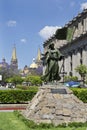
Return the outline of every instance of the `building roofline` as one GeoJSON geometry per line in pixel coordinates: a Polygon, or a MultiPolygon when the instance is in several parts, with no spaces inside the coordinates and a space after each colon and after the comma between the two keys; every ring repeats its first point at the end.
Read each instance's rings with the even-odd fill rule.
{"type": "MultiPolygon", "coordinates": [[[[64,27],[68,27],[72,25],[74,21],[75,23],[79,17],[80,19],[81,16],[86,14],[87,13],[87,9],[84,9],[80,14],[79,12],[77,16],[76,16],[66,24],[65,23],[64,27]]],[[[47,46],[45,45],[52,41],[55,37],[55,34],[52,36],[44,42],[43,47],[47,46]]]]}

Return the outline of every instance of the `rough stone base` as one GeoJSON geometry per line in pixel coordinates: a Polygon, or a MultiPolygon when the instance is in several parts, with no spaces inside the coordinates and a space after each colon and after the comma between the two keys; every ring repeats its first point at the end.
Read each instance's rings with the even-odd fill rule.
{"type": "Polygon", "coordinates": [[[70,88],[64,87],[60,87],[57,85],[45,85],[41,87],[40,88],[39,90],[32,100],[28,105],[26,110],[21,113],[28,119],[32,120],[38,124],[42,122],[45,123],[53,123],[54,125],[63,124],[61,123],[78,122],[86,122],[87,120],[87,104],[85,104],[81,101],[75,96],[73,94],[71,90],[68,89],[70,88]]]}

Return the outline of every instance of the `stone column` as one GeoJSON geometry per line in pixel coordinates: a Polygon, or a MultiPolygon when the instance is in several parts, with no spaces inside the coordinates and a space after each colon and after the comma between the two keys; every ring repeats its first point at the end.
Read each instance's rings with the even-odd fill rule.
{"type": "MultiPolygon", "coordinates": [[[[80,62],[81,56],[79,50],[77,53],[76,64],[76,68],[79,64],[80,66],[80,62]]],[[[79,80],[80,78],[80,76],[78,72],[76,72],[76,76],[77,76],[79,80]]]]}
{"type": "Polygon", "coordinates": [[[78,28],[76,26],[75,31],[73,37],[74,38],[78,37],[78,28]]]}
{"type": "Polygon", "coordinates": [[[83,32],[84,34],[85,30],[85,19],[83,19],[83,29],[84,27],[83,32]]]}
{"type": "Polygon", "coordinates": [[[77,29],[74,25],[73,28],[75,28],[75,31],[73,35],[73,41],[76,37],[77,33],[77,29]]]}
{"type": "Polygon", "coordinates": [[[64,63],[65,73],[67,70],[67,57],[65,57],[65,62],[64,60],[65,65],[64,63]]]}
{"type": "Polygon", "coordinates": [[[60,82],[64,81],[63,80],[63,60],[59,61],[59,74],[61,78],[60,82]]]}
{"type": "Polygon", "coordinates": [[[77,51],[79,50],[75,50],[73,55],[72,56],[72,66],[73,72],[73,76],[79,76],[79,74],[78,74],[75,69],[79,64],[80,66],[80,53],[77,51]]]}
{"type": "Polygon", "coordinates": [[[83,49],[83,64],[87,66],[87,47],[86,45],[83,49]]]}
{"type": "Polygon", "coordinates": [[[70,55],[68,55],[68,73],[70,74],[71,69],[70,65],[71,59],[70,55]]]}
{"type": "Polygon", "coordinates": [[[87,31],[87,18],[86,16],[85,23],[85,31],[87,31]]]}
{"type": "Polygon", "coordinates": [[[83,32],[83,21],[81,21],[81,25],[80,29],[81,31],[81,35],[83,32]]]}
{"type": "Polygon", "coordinates": [[[83,23],[84,29],[84,34],[87,30],[87,18],[85,18],[83,23]]]}
{"type": "Polygon", "coordinates": [[[67,54],[67,57],[65,59],[65,73],[66,71],[68,76],[69,74],[69,58],[67,54]]]}
{"type": "Polygon", "coordinates": [[[81,20],[78,24],[78,35],[80,36],[82,34],[83,30],[82,22],[81,20]]]}
{"type": "Polygon", "coordinates": [[[76,51],[74,51],[72,55],[72,72],[74,77],[75,75],[76,71],[75,73],[76,63],[76,51]]]}
{"type": "Polygon", "coordinates": [[[72,52],[70,52],[70,72],[72,76],[72,52]]]}

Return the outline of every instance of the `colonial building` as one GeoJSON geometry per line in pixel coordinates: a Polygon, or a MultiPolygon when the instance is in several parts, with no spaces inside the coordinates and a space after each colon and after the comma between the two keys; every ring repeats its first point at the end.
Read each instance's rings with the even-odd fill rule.
{"type": "Polygon", "coordinates": [[[50,43],[54,43],[56,49],[57,47],[60,51],[65,57],[66,58],[60,61],[59,62],[60,69],[62,65],[62,67],[61,72],[65,72],[68,74],[66,75],[71,75],[80,77],[78,73],[75,70],[76,67],[81,64],[87,65],[87,9],[84,9],[86,10],[82,10],[84,11],[80,13],[65,25],[64,27],[71,28],[75,28],[75,30],[73,34],[73,36],[71,40],[72,41],[62,40],[58,40],[55,36],[55,34],[49,39],[48,40],[44,42],[43,47],[44,45],[44,54],[47,51],[48,47],[50,44],[50,43]]]}

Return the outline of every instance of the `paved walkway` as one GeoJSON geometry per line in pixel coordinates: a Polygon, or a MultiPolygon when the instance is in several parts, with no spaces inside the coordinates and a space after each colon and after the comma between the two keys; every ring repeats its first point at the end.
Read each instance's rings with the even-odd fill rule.
{"type": "Polygon", "coordinates": [[[16,110],[25,110],[27,106],[27,104],[0,104],[0,112],[8,112],[9,111],[10,112],[16,110]]]}

